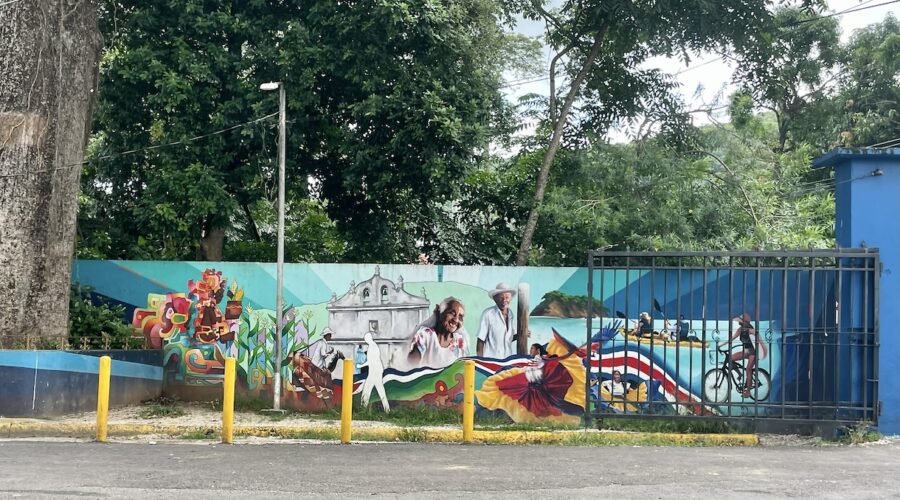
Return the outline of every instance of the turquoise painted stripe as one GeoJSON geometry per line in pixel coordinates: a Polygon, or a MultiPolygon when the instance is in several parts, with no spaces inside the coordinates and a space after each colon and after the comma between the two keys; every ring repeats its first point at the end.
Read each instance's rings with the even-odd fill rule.
{"type": "MultiPolygon", "coordinates": [[[[38,370],[47,370],[97,374],[99,370],[99,357],[65,352],[43,351],[0,351],[0,366],[34,369],[37,365],[38,370]]],[[[158,380],[163,380],[163,369],[160,367],[126,361],[112,360],[111,371],[112,376],[158,380]]]]}

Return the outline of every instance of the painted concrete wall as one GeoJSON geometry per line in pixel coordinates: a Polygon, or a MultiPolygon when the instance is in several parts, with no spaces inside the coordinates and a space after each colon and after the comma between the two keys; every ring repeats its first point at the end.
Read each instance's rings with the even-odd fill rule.
{"type": "Polygon", "coordinates": [[[96,411],[97,399],[97,383],[100,355],[108,355],[113,359],[111,369],[110,407],[125,406],[157,397],[162,393],[162,352],[158,350],[136,351],[93,351],[86,353],[55,351],[17,351],[0,351],[0,376],[5,381],[0,388],[0,416],[13,417],[46,417],[71,413],[96,411]]]}
{"type": "Polygon", "coordinates": [[[855,247],[866,246],[879,249],[883,268],[880,274],[880,298],[876,318],[881,331],[878,364],[878,397],[882,403],[882,412],[879,418],[879,430],[889,434],[900,434],[900,380],[896,377],[900,368],[900,340],[892,329],[900,323],[900,148],[888,149],[836,149],[813,161],[814,168],[835,168],[836,214],[835,228],[837,242],[840,247],[855,247]]]}
{"type": "MultiPolygon", "coordinates": [[[[702,277],[703,273],[658,274],[655,283],[646,272],[606,270],[595,275],[595,296],[608,310],[606,317],[595,319],[589,335],[584,309],[569,306],[586,303],[587,270],[580,268],[476,267],[461,266],[289,264],[285,266],[285,319],[281,360],[274,359],[275,266],[271,264],[180,262],[76,261],[72,279],[94,288],[96,293],[125,305],[135,334],[164,351],[165,392],[188,399],[220,396],[225,357],[237,358],[239,391],[264,397],[271,393],[274,370],[282,370],[284,406],[308,410],[328,409],[340,404],[341,357],[356,360],[355,389],[369,405],[425,404],[456,409],[461,399],[463,359],[474,359],[477,365],[476,400],[479,411],[505,413],[516,421],[551,420],[577,423],[584,411],[586,391],[591,390],[591,405],[613,413],[622,412],[764,415],[769,412],[729,383],[712,398],[704,392],[710,369],[722,363],[713,343],[727,340],[738,325],[732,318],[745,312],[754,312],[763,345],[759,366],[769,371],[762,402],[791,402],[806,398],[809,381],[796,376],[800,368],[806,374],[812,363],[805,350],[795,348],[795,331],[808,330],[804,314],[798,324],[779,325],[781,302],[753,304],[757,287],[807,289],[803,275],[770,273],[758,278],[755,270],[725,270],[702,277]],[[479,334],[504,336],[496,330],[483,330],[482,315],[494,305],[490,293],[503,282],[513,289],[529,286],[528,344],[538,343],[548,352],[543,356],[513,355],[500,359],[475,356],[479,334]],[[377,332],[368,327],[396,303],[373,300],[367,308],[350,310],[357,327],[345,332],[329,307],[338,297],[364,286],[376,277],[428,301],[429,318],[420,325],[384,330],[401,322],[381,322],[377,332]],[[663,318],[683,315],[698,338],[689,340],[637,338],[625,328],[643,311],[652,311],[656,300],[661,304],[652,325],[656,331],[665,330],[663,318]],[[456,297],[464,312],[463,324],[440,344],[431,313],[447,297],[456,297]],[[611,394],[606,383],[618,370],[628,385],[624,398],[611,394]],[[565,293],[562,304],[541,303],[554,292],[565,293]],[[326,328],[336,330],[329,342],[322,337],[326,328]],[[700,298],[704,288],[710,292],[705,303],[700,298]],[[613,317],[620,310],[625,319],[613,317]]],[[[813,295],[814,309],[820,310],[830,294],[824,288],[813,295]]],[[[519,296],[512,299],[511,311],[516,312],[519,296]]],[[[804,302],[794,305],[805,311],[811,305],[804,302]]]]}

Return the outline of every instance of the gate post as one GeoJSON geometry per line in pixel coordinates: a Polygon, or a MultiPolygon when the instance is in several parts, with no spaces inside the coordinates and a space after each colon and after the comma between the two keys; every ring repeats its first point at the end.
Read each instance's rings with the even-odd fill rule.
{"type": "MultiPolygon", "coordinates": [[[[885,434],[900,434],[900,380],[893,376],[900,368],[900,337],[891,333],[900,322],[900,219],[897,215],[900,211],[900,148],[876,148],[850,149],[840,148],[831,151],[813,161],[812,168],[834,167],[835,171],[835,195],[836,199],[835,232],[837,245],[842,248],[865,247],[878,249],[882,268],[875,270],[873,318],[863,323],[872,323],[877,355],[871,375],[877,382],[874,402],[876,416],[881,402],[881,411],[878,421],[878,429],[885,434]],[[885,325],[889,335],[879,336],[879,325],[885,325]]],[[[851,327],[865,317],[866,311],[848,311],[846,320],[851,327]]]]}

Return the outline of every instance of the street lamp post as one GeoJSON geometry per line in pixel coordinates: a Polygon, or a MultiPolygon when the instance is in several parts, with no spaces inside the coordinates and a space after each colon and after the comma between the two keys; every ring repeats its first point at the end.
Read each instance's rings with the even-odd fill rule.
{"type": "Polygon", "coordinates": [[[270,82],[260,85],[260,89],[266,91],[279,89],[279,125],[278,158],[279,179],[278,186],[278,217],[277,240],[277,280],[276,303],[276,337],[274,353],[275,366],[273,396],[273,407],[276,411],[281,409],[281,376],[282,352],[283,296],[284,240],[285,175],[286,117],[286,102],[285,91],[283,82],[270,82]]]}

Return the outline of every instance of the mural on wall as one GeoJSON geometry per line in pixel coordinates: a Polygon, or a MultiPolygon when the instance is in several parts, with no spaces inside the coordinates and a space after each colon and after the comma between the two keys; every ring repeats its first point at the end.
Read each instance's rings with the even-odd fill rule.
{"type": "Polygon", "coordinates": [[[551,421],[576,424],[584,413],[586,401],[603,412],[715,414],[740,411],[750,403],[768,400],[779,376],[781,338],[776,324],[744,313],[730,320],[697,320],[695,310],[673,311],[674,303],[643,297],[622,298],[630,281],[601,292],[590,305],[594,316],[588,357],[586,270],[575,268],[506,268],[418,265],[287,265],[285,271],[285,311],[283,325],[276,325],[274,266],[266,264],[76,261],[72,278],[131,308],[135,336],[164,351],[166,381],[170,386],[205,387],[222,384],[225,357],[236,357],[242,390],[259,394],[271,393],[275,370],[282,371],[284,405],[314,411],[339,406],[343,359],[354,359],[354,388],[363,405],[379,404],[385,412],[393,406],[424,404],[448,408],[459,407],[462,397],[464,359],[476,361],[476,402],[480,412],[502,412],[517,422],[551,421]],[[663,319],[618,305],[630,301],[653,311],[663,319]],[[281,359],[275,359],[276,326],[282,330],[281,359]],[[530,295],[542,298],[537,304],[527,304],[530,295]]]}

